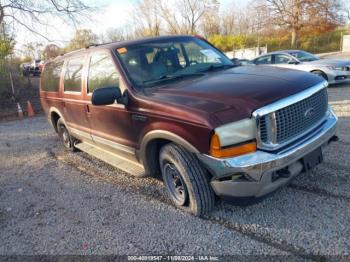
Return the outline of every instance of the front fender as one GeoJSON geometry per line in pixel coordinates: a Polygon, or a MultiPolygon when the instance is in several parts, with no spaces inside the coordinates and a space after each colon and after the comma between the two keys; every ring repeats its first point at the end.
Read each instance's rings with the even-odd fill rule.
{"type": "Polygon", "coordinates": [[[172,132],[164,130],[152,130],[144,135],[140,144],[140,148],[137,154],[139,159],[144,166],[147,175],[153,175],[159,173],[159,152],[160,146],[159,141],[167,141],[172,142],[183,147],[190,152],[198,154],[199,153],[198,149],[191,144],[191,143],[180,136],[172,132]]]}

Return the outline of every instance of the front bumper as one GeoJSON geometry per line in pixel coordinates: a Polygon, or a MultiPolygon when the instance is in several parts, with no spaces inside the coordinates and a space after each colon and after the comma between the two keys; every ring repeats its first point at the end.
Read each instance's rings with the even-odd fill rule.
{"type": "Polygon", "coordinates": [[[253,153],[248,154],[236,157],[220,159],[203,154],[198,155],[200,160],[213,175],[211,185],[216,194],[220,196],[233,197],[260,197],[273,191],[285,184],[302,171],[301,159],[306,155],[318,148],[326,144],[335,135],[337,118],[330,108],[327,113],[327,117],[324,122],[297,142],[287,148],[279,150],[278,152],[267,152],[259,150],[253,153]],[[287,168],[290,174],[288,177],[281,177],[276,180],[272,179],[274,172],[287,168]],[[232,180],[230,177],[241,173],[245,179],[232,180]]]}
{"type": "Polygon", "coordinates": [[[341,83],[350,80],[350,71],[331,70],[330,70],[326,72],[328,79],[328,83],[330,84],[341,83]]]}

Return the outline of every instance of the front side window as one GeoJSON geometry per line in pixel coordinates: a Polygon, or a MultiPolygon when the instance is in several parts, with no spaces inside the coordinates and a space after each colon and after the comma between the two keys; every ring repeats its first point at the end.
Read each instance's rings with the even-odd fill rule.
{"type": "Polygon", "coordinates": [[[290,57],[290,56],[282,54],[277,54],[276,56],[275,54],[275,59],[274,63],[277,64],[287,64],[292,61],[294,61],[293,58],[290,57]]]}
{"type": "Polygon", "coordinates": [[[265,57],[261,57],[255,60],[255,64],[259,65],[260,64],[271,64],[271,56],[263,56],[265,57]]]}
{"type": "Polygon", "coordinates": [[[131,80],[137,87],[151,87],[156,85],[165,80],[170,80],[177,79],[181,77],[199,75],[209,71],[233,66],[233,64],[227,57],[207,43],[199,39],[191,37],[186,37],[182,38],[174,38],[150,41],[145,43],[136,44],[119,48],[117,48],[116,52],[131,80]]]}
{"type": "Polygon", "coordinates": [[[71,92],[81,92],[81,82],[82,76],[83,62],[84,58],[82,57],[77,57],[72,59],[68,60],[64,79],[64,91],[71,92]]]}
{"type": "Polygon", "coordinates": [[[119,87],[119,75],[111,58],[108,54],[104,53],[97,53],[92,55],[90,59],[90,63],[88,79],[88,93],[92,93],[96,89],[104,87],[119,87]]]}

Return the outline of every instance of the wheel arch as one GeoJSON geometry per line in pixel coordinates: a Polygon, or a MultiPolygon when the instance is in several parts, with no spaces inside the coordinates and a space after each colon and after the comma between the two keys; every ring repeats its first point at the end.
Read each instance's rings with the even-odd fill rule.
{"type": "Polygon", "coordinates": [[[328,76],[323,70],[315,68],[315,69],[310,70],[310,73],[314,73],[319,72],[324,76],[327,81],[329,80],[328,77],[328,76]]]}
{"type": "Polygon", "coordinates": [[[51,122],[51,123],[54,128],[57,134],[58,131],[57,128],[57,123],[59,119],[63,119],[62,120],[68,130],[68,127],[62,115],[58,109],[54,107],[51,107],[49,111],[49,118],[51,122]]]}
{"type": "Polygon", "coordinates": [[[159,152],[161,147],[168,143],[174,143],[181,146],[190,152],[196,154],[200,152],[189,142],[180,136],[174,133],[168,131],[162,130],[154,130],[147,133],[143,138],[140,144],[139,157],[144,166],[147,175],[156,176],[160,174],[159,159],[159,152]]]}

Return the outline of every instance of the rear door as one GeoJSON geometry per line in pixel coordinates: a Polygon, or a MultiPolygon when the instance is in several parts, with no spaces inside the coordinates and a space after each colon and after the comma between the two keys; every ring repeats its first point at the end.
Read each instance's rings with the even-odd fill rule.
{"type": "Polygon", "coordinates": [[[63,101],[63,112],[66,123],[73,133],[78,133],[81,131],[88,135],[90,130],[85,111],[85,105],[86,103],[83,99],[83,95],[82,88],[84,84],[84,64],[87,57],[86,55],[82,55],[69,58],[65,61],[65,67],[64,78],[62,95],[63,101]]]}
{"type": "Polygon", "coordinates": [[[103,106],[95,106],[91,104],[91,99],[93,91],[99,88],[108,87],[119,87],[122,94],[125,92],[125,87],[110,52],[106,50],[101,50],[90,54],[88,63],[89,67],[87,71],[87,82],[86,99],[88,102],[86,115],[91,128],[91,135],[95,143],[101,146],[108,147],[120,151],[124,151],[128,153],[134,154],[135,142],[132,135],[134,133],[132,128],[131,113],[123,104],[115,103],[111,105],[103,106]]]}

